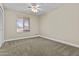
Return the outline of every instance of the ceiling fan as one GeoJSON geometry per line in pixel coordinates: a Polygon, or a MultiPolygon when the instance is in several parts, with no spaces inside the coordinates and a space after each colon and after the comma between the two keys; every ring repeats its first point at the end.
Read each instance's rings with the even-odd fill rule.
{"type": "Polygon", "coordinates": [[[27,8],[31,9],[32,12],[36,13],[40,11],[41,9],[40,10],[40,5],[36,4],[37,3],[33,3],[27,8]]]}

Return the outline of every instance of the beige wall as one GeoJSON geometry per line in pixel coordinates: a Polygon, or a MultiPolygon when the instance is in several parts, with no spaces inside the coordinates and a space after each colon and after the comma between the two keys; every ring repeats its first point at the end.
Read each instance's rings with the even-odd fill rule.
{"type": "Polygon", "coordinates": [[[70,43],[79,45],[79,5],[75,5],[74,4],[70,5],[66,5],[62,6],[59,8],[53,11],[42,16],[40,20],[40,33],[43,37],[44,36],[51,38],[55,38],[56,40],[65,41],[70,43]]]}
{"type": "Polygon", "coordinates": [[[19,12],[8,9],[5,9],[5,36],[6,40],[18,38],[23,37],[25,37],[37,35],[39,34],[39,28],[38,25],[39,27],[38,21],[39,23],[38,17],[32,15],[28,15],[24,13],[19,12]],[[16,27],[17,29],[16,25],[16,21],[18,17],[19,16],[23,16],[23,15],[27,17],[29,16],[30,18],[30,32],[18,33],[16,31],[16,27]]]}

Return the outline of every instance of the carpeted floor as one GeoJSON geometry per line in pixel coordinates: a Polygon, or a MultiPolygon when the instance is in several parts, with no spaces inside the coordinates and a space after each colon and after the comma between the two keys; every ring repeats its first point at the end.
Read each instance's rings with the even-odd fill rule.
{"type": "Polygon", "coordinates": [[[50,40],[38,37],[36,38],[24,39],[20,40],[5,42],[5,43],[1,49],[0,47],[0,55],[3,56],[79,56],[79,48],[72,47],[67,45],[63,44],[50,40]]]}

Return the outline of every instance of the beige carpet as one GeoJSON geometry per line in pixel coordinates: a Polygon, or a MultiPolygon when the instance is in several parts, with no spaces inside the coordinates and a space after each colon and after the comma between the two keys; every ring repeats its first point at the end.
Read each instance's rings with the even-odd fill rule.
{"type": "Polygon", "coordinates": [[[25,39],[13,41],[7,42],[6,41],[2,48],[0,48],[0,55],[5,56],[78,56],[79,54],[79,48],[72,47],[67,45],[63,44],[57,42],[42,38],[39,37],[37,38],[25,39]]]}

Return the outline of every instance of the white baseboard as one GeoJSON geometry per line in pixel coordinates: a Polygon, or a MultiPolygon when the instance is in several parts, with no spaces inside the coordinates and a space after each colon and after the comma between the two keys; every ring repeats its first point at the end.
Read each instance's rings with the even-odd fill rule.
{"type": "Polygon", "coordinates": [[[75,47],[79,48],[79,45],[71,43],[71,42],[64,41],[52,38],[45,36],[41,36],[40,34],[40,37],[52,40],[58,42],[69,45],[75,47]]]}
{"type": "Polygon", "coordinates": [[[32,36],[25,37],[15,38],[6,40],[4,41],[9,41],[18,40],[26,38],[30,38],[39,37],[41,35],[34,35],[32,36]]]}
{"type": "Polygon", "coordinates": [[[71,43],[71,42],[64,41],[52,38],[45,36],[39,35],[35,35],[33,36],[23,37],[12,39],[5,40],[8,41],[19,40],[20,39],[29,38],[40,37],[52,40],[58,42],[69,45],[75,47],[79,48],[79,45],[71,43]]]}

